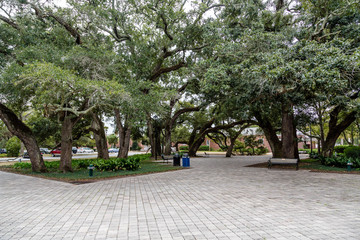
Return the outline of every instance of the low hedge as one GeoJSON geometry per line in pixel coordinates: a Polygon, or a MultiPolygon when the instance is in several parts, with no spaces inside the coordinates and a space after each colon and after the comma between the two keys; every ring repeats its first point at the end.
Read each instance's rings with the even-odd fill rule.
{"type": "Polygon", "coordinates": [[[180,146],[179,149],[180,150],[184,151],[189,150],[189,147],[187,146],[180,146]]]}
{"type": "MultiPolygon", "coordinates": [[[[99,171],[110,171],[127,170],[134,171],[140,168],[140,163],[141,161],[149,159],[150,154],[140,154],[138,155],[134,155],[127,158],[126,159],[122,158],[100,159],[75,160],[72,160],[72,165],[73,169],[86,169],[91,164],[99,171]]],[[[47,169],[59,169],[60,165],[60,161],[53,161],[51,162],[45,161],[45,165],[47,169]]],[[[12,168],[19,169],[31,169],[31,163],[22,162],[20,163],[15,163],[12,168]]]]}
{"type": "Polygon", "coordinates": [[[210,147],[205,145],[203,145],[199,147],[198,151],[210,151],[210,147]]]}
{"type": "Polygon", "coordinates": [[[345,149],[352,146],[349,145],[339,145],[334,147],[334,151],[337,153],[344,153],[345,149]]]}
{"type": "Polygon", "coordinates": [[[360,159],[358,158],[351,158],[344,156],[340,156],[336,157],[331,157],[327,158],[321,157],[321,163],[326,166],[337,167],[342,168],[346,168],[347,166],[347,162],[349,161],[353,164],[352,167],[355,168],[360,168],[360,159]]]}
{"type": "Polygon", "coordinates": [[[344,153],[346,157],[351,158],[360,158],[360,147],[356,146],[352,146],[345,148],[344,153]]]}

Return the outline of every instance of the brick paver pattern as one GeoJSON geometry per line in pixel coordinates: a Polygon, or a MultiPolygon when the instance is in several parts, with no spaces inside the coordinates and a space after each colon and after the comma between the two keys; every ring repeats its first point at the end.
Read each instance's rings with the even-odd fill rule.
{"type": "Polygon", "coordinates": [[[287,170],[243,167],[249,164],[266,161],[270,156],[252,157],[234,157],[230,159],[220,156],[207,158],[191,158],[191,169],[110,180],[87,184],[77,185],[2,172],[0,172],[0,239],[131,239],[312,239],[360,239],[360,175],[335,174],[331,173],[315,173],[303,170],[287,170]]]}

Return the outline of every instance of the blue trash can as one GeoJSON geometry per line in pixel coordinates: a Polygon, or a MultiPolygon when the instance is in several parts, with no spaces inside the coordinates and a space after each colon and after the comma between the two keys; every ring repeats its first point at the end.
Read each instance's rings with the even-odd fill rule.
{"type": "Polygon", "coordinates": [[[182,158],[182,163],[183,167],[190,167],[190,159],[188,155],[188,154],[185,153],[182,158]]]}

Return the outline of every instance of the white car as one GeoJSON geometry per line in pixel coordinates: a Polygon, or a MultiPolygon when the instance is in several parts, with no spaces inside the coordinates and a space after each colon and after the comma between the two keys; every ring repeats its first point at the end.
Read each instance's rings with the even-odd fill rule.
{"type": "Polygon", "coordinates": [[[77,153],[94,153],[94,150],[88,147],[80,147],[82,148],[78,148],[77,153]]]}

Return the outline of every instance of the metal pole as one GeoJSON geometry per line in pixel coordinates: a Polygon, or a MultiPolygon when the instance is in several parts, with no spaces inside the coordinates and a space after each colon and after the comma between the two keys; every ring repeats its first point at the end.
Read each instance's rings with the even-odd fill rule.
{"type": "Polygon", "coordinates": [[[310,141],[311,155],[313,151],[312,138],[311,126],[311,122],[310,124],[310,141]]]}

